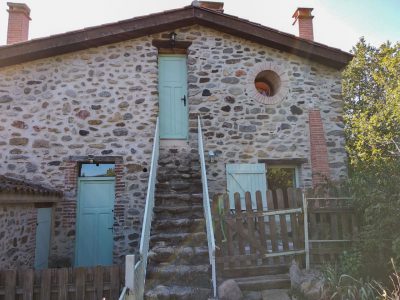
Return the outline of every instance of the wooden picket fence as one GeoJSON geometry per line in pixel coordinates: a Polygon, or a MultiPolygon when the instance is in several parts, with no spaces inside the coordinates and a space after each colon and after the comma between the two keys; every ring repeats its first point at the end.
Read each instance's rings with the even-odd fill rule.
{"type": "Polygon", "coordinates": [[[81,267],[77,268],[46,269],[38,271],[30,269],[22,270],[8,270],[0,271],[0,300],[54,300],[82,300],[86,299],[101,300],[118,299],[121,288],[124,282],[124,270],[122,265],[115,265],[113,266],[81,267]]]}
{"type": "Polygon", "coordinates": [[[215,237],[218,250],[216,254],[217,258],[217,268],[220,273],[233,268],[260,267],[273,264],[288,264],[291,257],[305,254],[304,239],[302,201],[302,190],[290,188],[287,192],[287,202],[281,189],[274,193],[268,190],[266,195],[268,210],[263,209],[261,192],[256,192],[256,209],[252,208],[251,193],[245,193],[245,207],[241,207],[240,197],[237,192],[234,196],[234,208],[230,208],[230,203],[227,195],[213,197],[213,213],[215,237]],[[222,199],[223,205],[221,204],[219,199],[222,199]]]}
{"type": "Polygon", "coordinates": [[[236,269],[244,269],[250,267],[264,269],[268,266],[288,265],[294,257],[307,266],[311,264],[321,264],[328,261],[333,261],[356,240],[358,231],[355,214],[349,198],[309,198],[304,196],[301,189],[288,188],[285,193],[279,189],[275,191],[268,190],[266,195],[268,211],[263,207],[261,193],[256,191],[256,208],[252,207],[251,193],[245,193],[245,207],[241,206],[240,196],[237,192],[234,196],[234,206],[232,208],[227,194],[214,196],[212,209],[217,250],[216,252],[218,272],[224,274],[236,269]]]}
{"type": "Polygon", "coordinates": [[[329,261],[335,261],[342,254],[344,250],[349,249],[358,238],[358,229],[355,212],[350,198],[331,198],[327,197],[313,198],[308,197],[307,201],[309,217],[309,233],[310,255],[310,260],[313,265],[320,264],[329,261]]]}

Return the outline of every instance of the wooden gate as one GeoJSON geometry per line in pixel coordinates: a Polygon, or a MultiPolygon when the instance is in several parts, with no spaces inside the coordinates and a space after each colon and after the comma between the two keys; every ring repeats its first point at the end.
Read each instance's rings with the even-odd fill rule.
{"type": "Polygon", "coordinates": [[[304,223],[304,216],[302,206],[303,197],[300,189],[288,188],[286,198],[283,192],[279,189],[274,192],[267,190],[267,200],[268,210],[263,209],[262,196],[260,192],[256,192],[256,209],[252,208],[251,195],[248,191],[245,195],[245,207],[241,207],[240,195],[235,192],[234,199],[235,208],[231,208],[227,195],[216,195],[213,199],[213,210],[214,228],[217,247],[217,268],[220,273],[232,268],[260,267],[271,265],[287,265],[293,257],[305,254],[304,223]]]}
{"type": "Polygon", "coordinates": [[[351,198],[345,197],[340,198],[336,197],[306,197],[309,217],[309,228],[310,260],[312,264],[317,265],[322,264],[328,261],[336,261],[343,251],[351,247],[353,243],[358,241],[358,227],[354,208],[352,204],[351,198]]]}
{"type": "Polygon", "coordinates": [[[290,188],[285,193],[281,190],[272,191],[268,190],[266,194],[268,209],[267,211],[263,205],[260,191],[256,192],[256,210],[252,204],[250,191],[245,194],[245,207],[242,206],[239,194],[234,194],[234,206],[231,205],[227,195],[216,195],[213,199],[213,211],[214,227],[217,250],[216,255],[218,273],[226,274],[250,268],[263,272],[270,267],[288,266],[293,258],[301,258],[307,269],[311,264],[316,265],[336,261],[339,256],[354,243],[358,241],[358,229],[354,209],[351,198],[334,198],[326,196],[317,198],[303,196],[302,190],[290,188]]]}

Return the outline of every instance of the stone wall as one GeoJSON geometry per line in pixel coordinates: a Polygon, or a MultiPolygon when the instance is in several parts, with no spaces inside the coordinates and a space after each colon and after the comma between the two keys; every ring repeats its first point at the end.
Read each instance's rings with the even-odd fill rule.
{"type": "Polygon", "coordinates": [[[286,159],[300,158],[309,161],[300,166],[300,186],[311,187],[310,146],[308,120],[308,110],[317,109],[321,111],[327,144],[331,179],[338,180],[345,178],[347,173],[344,144],[341,91],[341,75],[339,71],[290,54],[253,43],[240,38],[199,27],[193,27],[187,30],[178,31],[178,39],[194,41],[189,50],[188,63],[191,142],[195,142],[197,114],[202,115],[206,150],[212,150],[218,154],[217,162],[208,165],[211,191],[223,191],[226,187],[225,163],[255,163],[261,160],[286,159]],[[249,88],[249,83],[254,82],[254,71],[261,63],[281,71],[280,76],[286,80],[281,103],[267,105],[256,101],[249,88]]]}
{"type": "Polygon", "coordinates": [[[9,269],[23,267],[33,267],[35,255],[36,229],[36,210],[32,204],[10,205],[1,204],[0,207],[0,269],[9,269]]]}
{"type": "MultiPolygon", "coordinates": [[[[72,258],[75,235],[74,221],[76,202],[76,187],[73,183],[76,173],[67,173],[77,167],[78,162],[70,159],[71,156],[118,156],[121,170],[117,184],[120,188],[115,204],[123,211],[115,231],[115,261],[119,263],[121,255],[137,250],[148,175],[142,168],[149,167],[155,121],[158,111],[157,70],[157,49],[150,44],[153,39],[165,38],[165,33],[150,36],[0,69],[0,159],[4,162],[0,166],[0,174],[19,176],[66,190],[66,198],[56,207],[54,254],[72,258]]],[[[226,188],[225,163],[254,163],[264,159],[282,159],[305,158],[308,162],[300,166],[301,186],[311,186],[310,147],[307,111],[313,108],[321,111],[326,134],[332,179],[339,179],[346,176],[343,130],[340,72],[322,65],[236,37],[198,26],[176,29],[178,40],[192,40],[188,55],[188,95],[190,119],[190,146],[197,147],[197,115],[201,114],[204,127],[206,150],[214,150],[218,155],[217,162],[208,165],[211,191],[221,191],[226,188]],[[270,64],[283,71],[282,76],[288,79],[281,103],[267,105],[256,101],[249,91],[250,76],[259,64],[270,64]]]]}
{"type": "Polygon", "coordinates": [[[70,156],[116,156],[121,158],[122,169],[117,184],[125,189],[119,191],[116,206],[123,206],[123,216],[115,228],[115,257],[116,262],[122,253],[135,252],[138,242],[148,175],[142,168],[149,167],[157,108],[157,57],[148,37],[136,40],[60,56],[0,69],[0,158],[3,162],[0,167],[0,173],[11,176],[24,177],[38,183],[44,183],[66,191],[66,198],[56,207],[55,226],[55,238],[52,246],[54,255],[73,259],[75,230],[76,185],[65,185],[71,163],[77,165],[76,161],[70,161],[70,156]]]}

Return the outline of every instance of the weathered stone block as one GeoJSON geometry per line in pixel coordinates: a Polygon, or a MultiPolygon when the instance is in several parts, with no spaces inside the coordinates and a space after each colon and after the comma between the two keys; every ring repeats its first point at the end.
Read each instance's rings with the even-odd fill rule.
{"type": "Polygon", "coordinates": [[[29,140],[28,138],[12,138],[9,140],[9,144],[15,146],[23,146],[28,144],[29,140]]]}

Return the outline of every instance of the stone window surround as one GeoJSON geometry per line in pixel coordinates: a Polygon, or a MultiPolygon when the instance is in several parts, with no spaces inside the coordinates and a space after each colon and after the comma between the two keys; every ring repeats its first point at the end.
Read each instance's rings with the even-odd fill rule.
{"type": "Polygon", "coordinates": [[[282,101],[286,96],[288,92],[288,86],[289,80],[288,76],[283,68],[275,62],[266,61],[256,64],[248,74],[246,88],[247,92],[250,97],[254,99],[258,102],[268,105],[276,104],[282,101]],[[255,80],[258,74],[263,71],[267,71],[269,70],[275,72],[279,76],[280,80],[280,87],[278,91],[272,96],[265,96],[259,93],[255,86],[255,80]]]}

